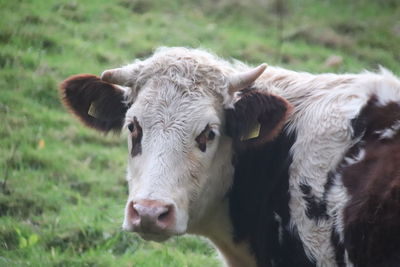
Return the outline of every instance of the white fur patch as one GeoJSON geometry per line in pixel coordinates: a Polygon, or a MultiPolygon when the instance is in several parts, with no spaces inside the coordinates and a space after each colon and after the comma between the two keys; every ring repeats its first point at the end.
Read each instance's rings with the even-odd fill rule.
{"type": "Polygon", "coordinates": [[[345,251],[345,259],[346,267],[353,267],[354,265],[350,260],[348,254],[348,253],[349,252],[345,251]]]}
{"type": "Polygon", "coordinates": [[[365,156],[365,149],[360,149],[357,155],[349,157],[345,157],[344,160],[345,165],[347,166],[355,164],[363,160],[365,156]]]}
{"type": "Polygon", "coordinates": [[[391,127],[381,130],[375,131],[375,134],[379,135],[379,139],[381,140],[386,139],[390,139],[394,137],[398,132],[400,129],[400,121],[396,121],[391,127]]]}
{"type": "Polygon", "coordinates": [[[282,219],[278,214],[274,212],[274,218],[275,220],[278,224],[278,240],[280,244],[282,244],[283,238],[283,232],[282,219]]]}
{"type": "Polygon", "coordinates": [[[339,236],[341,242],[345,241],[344,240],[344,209],[348,200],[349,200],[349,196],[346,189],[343,184],[341,175],[335,172],[332,186],[327,195],[327,208],[329,216],[332,218],[336,231],[339,236]]]}

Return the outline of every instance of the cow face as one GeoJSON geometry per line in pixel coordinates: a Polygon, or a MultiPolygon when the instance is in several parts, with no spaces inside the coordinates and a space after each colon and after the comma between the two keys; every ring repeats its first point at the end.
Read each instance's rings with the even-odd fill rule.
{"type": "Polygon", "coordinates": [[[223,108],[213,96],[201,93],[197,90],[188,90],[168,81],[158,79],[150,80],[141,89],[135,101],[126,114],[125,125],[127,130],[129,155],[127,180],[129,185],[129,197],[126,207],[124,229],[138,231],[146,239],[162,239],[171,235],[185,233],[192,221],[197,221],[212,200],[206,194],[215,188],[219,187],[209,172],[219,144],[223,121],[223,108]]]}
{"type": "Polygon", "coordinates": [[[202,51],[183,49],[168,49],[159,52],[145,61],[139,61],[122,68],[105,71],[100,78],[90,75],[80,75],[69,78],[61,86],[61,92],[64,103],[87,125],[102,131],[122,130],[126,133],[128,141],[128,162],[127,179],[129,187],[129,195],[125,210],[124,229],[137,232],[145,239],[161,241],[171,236],[191,232],[196,232],[215,210],[217,203],[222,203],[231,185],[234,168],[231,163],[233,148],[244,149],[261,145],[272,138],[278,133],[289,110],[289,104],[282,98],[256,90],[237,91],[249,86],[266,69],[263,65],[253,70],[237,74],[231,66],[202,51]],[[249,137],[248,133],[257,128],[257,134],[249,137]]]}

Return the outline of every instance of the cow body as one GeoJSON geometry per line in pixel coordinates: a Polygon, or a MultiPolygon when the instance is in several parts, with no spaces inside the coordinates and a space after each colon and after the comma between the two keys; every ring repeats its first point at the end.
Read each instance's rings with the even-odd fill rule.
{"type": "Polygon", "coordinates": [[[398,147],[400,84],[398,79],[383,69],[380,74],[366,73],[355,75],[344,75],[296,73],[281,69],[269,68],[256,82],[254,87],[272,91],[282,96],[294,105],[294,111],[281,135],[260,151],[241,155],[236,167],[235,181],[232,190],[237,202],[231,206],[232,221],[237,222],[238,237],[251,240],[264,266],[309,266],[308,258],[319,266],[348,266],[355,260],[356,266],[388,266],[395,261],[398,266],[399,238],[391,235],[399,224],[399,169],[397,165],[398,147]],[[241,220],[237,211],[243,202],[247,202],[239,213],[258,220],[241,220]],[[247,206],[259,207],[260,211],[248,209],[247,206]],[[267,251],[277,251],[269,257],[267,251]],[[267,231],[262,230],[264,225],[269,225],[267,231]],[[242,190],[248,191],[240,196],[242,190]],[[267,210],[271,213],[266,217],[267,210]]]}
{"type": "Polygon", "coordinates": [[[246,71],[248,67],[241,64],[231,64],[203,51],[180,48],[158,50],[153,57],[112,72],[104,72],[102,80],[127,87],[122,90],[116,85],[99,81],[100,85],[93,85],[93,77],[75,76],[64,82],[61,88],[65,104],[86,123],[101,130],[113,130],[121,118],[110,121],[102,118],[112,118],[105,99],[116,94],[125,106],[117,108],[118,114],[125,109],[124,130],[129,129],[128,138],[129,148],[128,181],[130,191],[125,213],[124,229],[138,232],[146,239],[162,241],[172,235],[191,233],[206,236],[214,243],[229,266],[396,266],[400,264],[400,168],[397,163],[400,158],[400,81],[389,72],[336,75],[332,74],[314,75],[270,67],[263,73],[264,68],[259,68],[252,72],[250,81],[247,85],[244,78],[229,79],[234,73],[246,71]],[[260,124],[256,138],[245,139],[244,135],[260,124]],[[94,102],[99,112],[89,118],[85,112],[94,102]],[[86,93],[89,89],[101,91],[101,99],[86,93]],[[235,93],[232,79],[244,89],[235,93]]]}

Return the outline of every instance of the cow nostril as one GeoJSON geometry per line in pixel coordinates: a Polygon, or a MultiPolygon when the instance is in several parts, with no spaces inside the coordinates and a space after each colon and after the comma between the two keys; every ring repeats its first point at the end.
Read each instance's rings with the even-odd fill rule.
{"type": "Polygon", "coordinates": [[[167,220],[168,217],[170,212],[170,209],[167,210],[159,215],[157,219],[158,221],[162,221],[167,220]]]}
{"type": "Polygon", "coordinates": [[[174,218],[174,209],[172,205],[165,205],[163,208],[165,209],[159,214],[157,218],[157,222],[160,226],[165,227],[167,227],[173,224],[174,218]]]}

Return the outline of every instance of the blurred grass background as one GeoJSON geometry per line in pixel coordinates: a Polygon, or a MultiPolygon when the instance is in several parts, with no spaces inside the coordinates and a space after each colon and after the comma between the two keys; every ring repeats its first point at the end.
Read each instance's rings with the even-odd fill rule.
{"type": "Polygon", "coordinates": [[[400,75],[400,6],[398,0],[212,0],[195,1],[171,0],[93,0],[89,1],[51,0],[0,0],[0,266],[220,266],[216,253],[204,239],[188,236],[173,239],[163,244],[142,241],[134,235],[125,233],[120,230],[127,193],[124,177],[127,152],[124,138],[117,136],[103,136],[80,125],[59,103],[57,88],[60,81],[73,74],[82,73],[99,74],[102,70],[128,63],[134,59],[149,56],[157,46],[186,46],[207,48],[223,57],[234,58],[253,64],[265,62],[301,71],[322,72],[357,72],[367,69],[376,70],[380,64],[400,75]]]}

